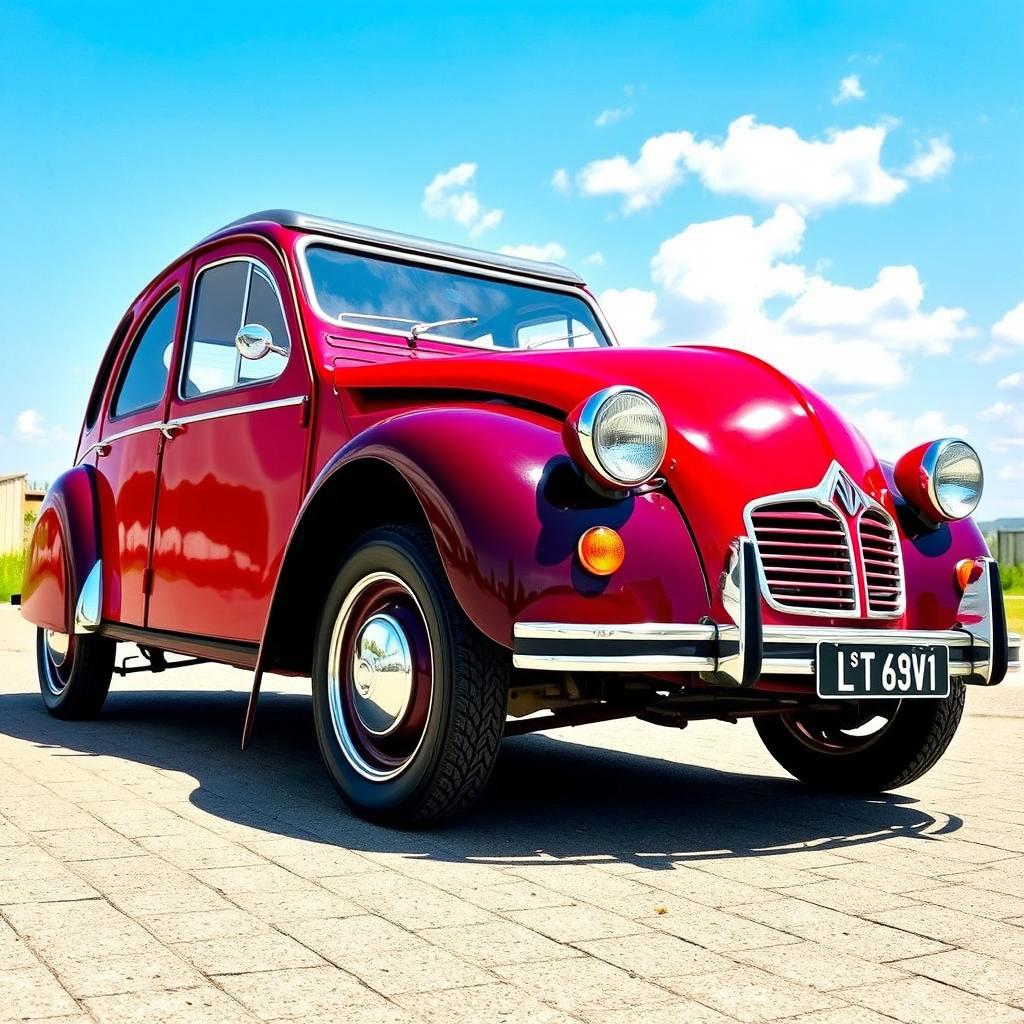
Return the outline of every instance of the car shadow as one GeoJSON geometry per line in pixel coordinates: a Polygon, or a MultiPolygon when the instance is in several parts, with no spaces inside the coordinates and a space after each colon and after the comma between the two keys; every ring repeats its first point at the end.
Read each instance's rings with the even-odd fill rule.
{"type": "MultiPolygon", "coordinates": [[[[49,717],[35,694],[0,695],[0,734],[70,751],[70,756],[111,756],[190,776],[198,783],[187,798],[206,813],[276,835],[298,836],[368,852],[388,852],[455,862],[478,861],[499,864],[574,860],[629,863],[648,870],[670,867],[674,862],[758,856],[782,856],[809,848],[834,851],[897,836],[929,838],[961,828],[959,817],[929,814],[904,795],[865,798],[823,795],[790,780],[723,771],[539,735],[507,739],[488,790],[476,812],[447,827],[427,832],[403,832],[366,823],[349,812],[334,791],[320,762],[308,696],[269,692],[262,696],[253,746],[243,754],[238,747],[246,696],[240,692],[136,691],[112,692],[98,722],[62,722],[49,717]]],[[[680,758],[686,756],[686,733],[679,735],[680,758]]]]}

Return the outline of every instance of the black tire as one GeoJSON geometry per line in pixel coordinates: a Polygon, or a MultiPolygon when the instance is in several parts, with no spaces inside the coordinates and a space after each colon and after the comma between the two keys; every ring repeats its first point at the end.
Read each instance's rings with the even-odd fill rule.
{"type": "Polygon", "coordinates": [[[314,716],[319,747],[332,780],[344,800],[361,816],[395,826],[413,828],[435,824],[466,810],[479,796],[493,770],[504,729],[511,659],[509,653],[480,634],[464,614],[450,588],[430,533],[418,527],[397,526],[374,530],[362,538],[347,557],[326,600],[316,640],[313,667],[314,716]],[[393,685],[391,679],[399,679],[394,693],[410,690],[400,710],[398,697],[384,713],[374,691],[393,685]],[[362,638],[383,619],[387,633],[375,635],[376,645],[362,638]],[[392,655],[412,668],[389,675],[392,655]]]}
{"type": "Polygon", "coordinates": [[[796,778],[816,788],[846,794],[875,794],[907,785],[922,776],[936,764],[951,742],[962,716],[965,700],[965,688],[962,681],[953,679],[949,697],[941,700],[915,700],[868,702],[851,706],[844,724],[848,727],[873,715],[885,716],[887,723],[876,733],[859,739],[840,730],[840,721],[833,715],[790,715],[757,717],[755,726],[765,746],[779,764],[796,778]]]}
{"type": "Polygon", "coordinates": [[[55,717],[67,720],[86,720],[95,718],[100,712],[106,698],[113,674],[116,646],[115,642],[107,638],[90,634],[63,635],[50,633],[40,627],[37,631],[37,668],[41,694],[49,713],[55,717]],[[66,644],[66,651],[55,650],[66,644]]]}

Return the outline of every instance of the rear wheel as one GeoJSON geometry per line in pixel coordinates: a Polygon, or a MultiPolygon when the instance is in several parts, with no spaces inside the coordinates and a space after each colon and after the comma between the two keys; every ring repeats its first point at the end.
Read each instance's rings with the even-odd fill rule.
{"type": "Polygon", "coordinates": [[[965,687],[961,680],[952,680],[950,697],[940,700],[869,701],[850,704],[849,710],[816,714],[790,714],[755,718],[755,726],[769,753],[793,776],[814,787],[845,793],[876,793],[904,786],[922,776],[935,765],[952,740],[961,719],[965,700],[965,687]]]}
{"type": "Polygon", "coordinates": [[[65,634],[41,628],[37,630],[37,667],[41,693],[50,715],[64,719],[91,719],[98,715],[106,698],[112,678],[116,645],[111,639],[91,634],[65,634]]]}
{"type": "Polygon", "coordinates": [[[364,537],[347,559],[327,599],[316,642],[313,677],[314,711],[319,746],[333,781],[344,799],[363,816],[401,826],[423,826],[451,817],[469,806],[481,792],[493,768],[504,727],[510,659],[507,653],[482,636],[467,619],[451,591],[429,533],[414,527],[396,527],[377,530],[364,537]]]}

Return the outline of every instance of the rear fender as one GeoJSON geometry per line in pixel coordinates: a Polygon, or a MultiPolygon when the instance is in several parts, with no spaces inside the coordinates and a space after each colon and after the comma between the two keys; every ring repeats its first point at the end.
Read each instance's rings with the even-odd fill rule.
{"type": "Polygon", "coordinates": [[[94,631],[99,625],[102,606],[102,572],[99,559],[99,523],[97,509],[95,469],[83,464],[58,477],[47,493],[34,528],[27,554],[21,601],[21,613],[27,620],[41,627],[65,633],[94,631]]]}

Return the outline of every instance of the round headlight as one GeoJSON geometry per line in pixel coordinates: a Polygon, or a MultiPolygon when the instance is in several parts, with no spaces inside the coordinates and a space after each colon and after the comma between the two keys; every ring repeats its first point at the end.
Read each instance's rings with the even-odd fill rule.
{"type": "Polygon", "coordinates": [[[968,517],[975,511],[982,495],[984,479],[981,461],[976,451],[964,441],[953,438],[945,438],[920,446],[903,456],[897,463],[895,469],[896,483],[904,497],[932,521],[959,520],[968,517]]]}
{"type": "Polygon", "coordinates": [[[932,487],[936,504],[947,517],[955,520],[965,518],[973,513],[981,498],[983,487],[983,472],[979,456],[971,446],[960,440],[947,440],[936,443],[934,467],[932,471],[932,487]]]}
{"type": "Polygon", "coordinates": [[[581,453],[599,480],[620,487],[631,487],[643,484],[657,472],[665,456],[667,441],[667,430],[664,418],[656,403],[642,391],[628,387],[615,387],[598,392],[585,402],[573,419],[581,453]]]}

